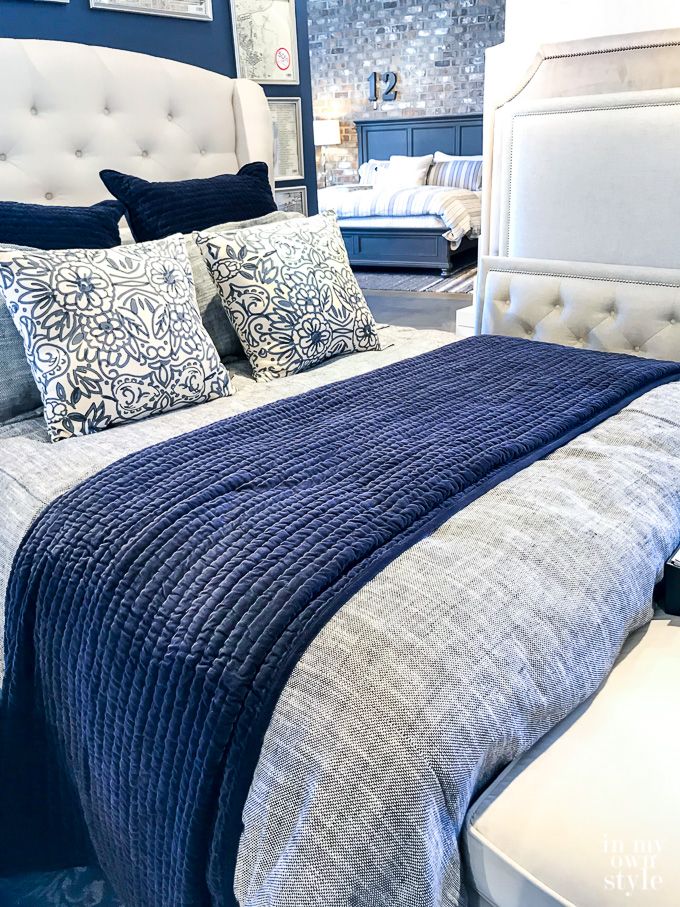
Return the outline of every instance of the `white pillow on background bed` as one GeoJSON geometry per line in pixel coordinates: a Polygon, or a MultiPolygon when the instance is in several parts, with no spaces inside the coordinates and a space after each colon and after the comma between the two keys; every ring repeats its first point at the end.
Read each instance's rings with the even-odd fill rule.
{"type": "Polygon", "coordinates": [[[389,166],[376,172],[374,185],[376,189],[391,189],[395,190],[418,187],[425,185],[430,167],[433,160],[432,154],[418,157],[400,156],[395,155],[390,158],[389,166]]]}
{"type": "Polygon", "coordinates": [[[372,159],[360,165],[359,169],[360,185],[364,186],[373,187],[378,173],[389,166],[389,160],[381,160],[372,159]]]}
{"type": "Polygon", "coordinates": [[[182,234],[161,240],[103,250],[18,251],[0,250],[6,304],[23,342],[25,353],[43,403],[45,420],[52,441],[93,433],[115,425],[231,394],[229,375],[200,319],[192,273],[182,234]]]}

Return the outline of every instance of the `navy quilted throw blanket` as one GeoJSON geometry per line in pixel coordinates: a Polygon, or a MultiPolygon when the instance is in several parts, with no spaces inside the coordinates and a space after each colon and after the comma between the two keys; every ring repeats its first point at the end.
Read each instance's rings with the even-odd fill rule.
{"type": "Polygon", "coordinates": [[[7,596],[7,672],[2,701],[0,873],[33,866],[75,865],[96,859],[128,907],[188,907],[234,904],[233,881],[243,808],[264,735],[277,700],[297,660],[321,628],[353,593],[399,554],[491,487],[609,416],[650,388],[680,378],[680,365],[496,337],[472,339],[206,427],[122,459],[57,500],[36,521],[17,552],[7,596]]]}

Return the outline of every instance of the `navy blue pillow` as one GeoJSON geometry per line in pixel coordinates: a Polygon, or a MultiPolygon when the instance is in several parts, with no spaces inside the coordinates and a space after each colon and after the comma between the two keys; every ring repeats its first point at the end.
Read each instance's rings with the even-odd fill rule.
{"type": "Polygon", "coordinates": [[[268,177],[267,163],[257,162],[244,165],[237,174],[229,174],[208,178],[169,182],[152,182],[110,170],[101,171],[100,176],[108,190],[125,205],[127,219],[135,240],[141,242],[163,238],[179,232],[184,234],[229,222],[247,220],[263,216],[277,210],[268,177]]]}
{"type": "Polygon", "coordinates": [[[0,243],[4,243],[44,250],[73,249],[83,248],[92,249],[112,248],[121,244],[118,224],[124,213],[124,207],[118,201],[108,200],[89,207],[68,207],[0,201],[0,243]]]}

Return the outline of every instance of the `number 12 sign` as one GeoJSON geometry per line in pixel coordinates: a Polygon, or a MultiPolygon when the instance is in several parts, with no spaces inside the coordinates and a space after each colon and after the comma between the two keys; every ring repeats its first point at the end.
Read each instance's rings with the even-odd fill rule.
{"type": "Polygon", "coordinates": [[[396,86],[398,78],[396,72],[389,72],[381,73],[373,72],[368,80],[369,84],[369,101],[377,103],[379,99],[385,102],[395,101],[397,96],[396,86]],[[379,98],[378,82],[380,81],[385,86],[381,97],[379,98]]]}

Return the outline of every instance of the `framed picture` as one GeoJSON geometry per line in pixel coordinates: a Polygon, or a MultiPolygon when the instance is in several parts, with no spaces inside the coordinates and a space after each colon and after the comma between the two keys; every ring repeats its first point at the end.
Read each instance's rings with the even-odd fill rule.
{"type": "Polygon", "coordinates": [[[304,167],[302,133],[301,98],[269,98],[268,102],[272,117],[274,137],[274,173],[276,181],[300,180],[304,178],[304,167]]]}
{"type": "Polygon", "coordinates": [[[275,189],[275,199],[279,210],[290,212],[297,212],[306,216],[308,215],[307,192],[307,187],[291,187],[293,188],[275,189]]]}
{"type": "Polygon", "coordinates": [[[145,14],[208,21],[213,21],[212,0],[90,0],[90,8],[105,9],[145,14]]]}
{"type": "Polygon", "coordinates": [[[237,68],[237,75],[264,84],[299,84],[299,69],[295,9],[295,0],[230,0],[237,68]]]}

